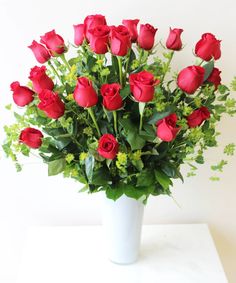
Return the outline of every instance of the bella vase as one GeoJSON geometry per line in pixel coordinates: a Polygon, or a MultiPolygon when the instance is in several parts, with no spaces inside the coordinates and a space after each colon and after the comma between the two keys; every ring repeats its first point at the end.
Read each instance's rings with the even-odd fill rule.
{"type": "Polygon", "coordinates": [[[108,256],[111,261],[118,264],[130,264],[136,261],[138,258],[141,236],[143,215],[144,207],[142,200],[136,200],[123,195],[118,200],[114,201],[104,197],[103,214],[103,225],[105,236],[108,256]]]}

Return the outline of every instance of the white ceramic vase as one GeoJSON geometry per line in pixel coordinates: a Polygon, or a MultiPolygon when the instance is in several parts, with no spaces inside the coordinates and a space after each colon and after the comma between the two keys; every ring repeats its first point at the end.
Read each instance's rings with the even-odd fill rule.
{"type": "Polygon", "coordinates": [[[141,236],[144,205],[141,200],[136,200],[123,195],[118,200],[114,201],[104,197],[103,212],[103,224],[108,256],[111,261],[118,264],[130,264],[136,261],[138,258],[141,236]]]}

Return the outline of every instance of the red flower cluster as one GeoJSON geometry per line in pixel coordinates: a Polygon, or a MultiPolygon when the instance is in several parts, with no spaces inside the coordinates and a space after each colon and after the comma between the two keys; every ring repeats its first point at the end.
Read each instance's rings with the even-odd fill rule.
{"type": "MultiPolygon", "coordinates": [[[[153,48],[155,40],[156,28],[149,24],[141,24],[138,33],[138,27],[139,19],[126,19],[122,21],[122,25],[116,26],[108,26],[105,17],[101,15],[91,15],[86,17],[82,24],[74,25],[74,42],[77,47],[84,44],[89,44],[91,51],[97,54],[104,54],[109,51],[116,56],[126,56],[134,42],[140,48],[148,51],[153,48]]],[[[65,104],[54,90],[54,83],[51,78],[47,75],[45,66],[36,66],[31,69],[29,78],[33,85],[32,89],[25,86],[21,86],[19,82],[13,82],[10,87],[13,92],[13,99],[16,104],[21,107],[25,106],[32,102],[37,93],[39,101],[38,108],[44,112],[49,118],[57,119],[64,115],[65,109],[65,104]]],[[[109,111],[115,111],[122,108],[124,105],[122,97],[120,93],[122,86],[117,82],[103,84],[98,91],[93,85],[93,83],[88,77],[78,77],[76,86],[73,93],[74,99],[78,105],[84,108],[89,108],[95,106],[98,102],[101,93],[102,104],[105,109],[109,111]]],[[[216,90],[221,83],[220,70],[215,67],[206,79],[204,66],[193,65],[185,68],[180,71],[177,78],[177,84],[180,89],[187,94],[193,94],[205,83],[213,84],[216,90]]],[[[131,93],[135,102],[147,103],[153,100],[155,93],[155,88],[160,82],[152,73],[146,70],[142,70],[138,72],[130,74],[128,79],[131,93]]],[[[42,36],[39,44],[35,39],[29,47],[32,51],[37,61],[42,64],[54,57],[59,56],[67,50],[63,38],[53,30],[42,36]]],[[[217,60],[221,57],[220,42],[213,34],[205,33],[195,46],[195,54],[204,61],[217,60]]],[[[181,128],[177,126],[178,120],[176,113],[172,113],[156,123],[156,134],[162,141],[169,142],[175,139],[181,128]]],[[[99,140],[98,152],[103,158],[114,159],[118,153],[119,145],[117,140],[112,134],[104,134],[99,140]]],[[[21,132],[20,141],[32,148],[36,148],[41,147],[43,135],[39,130],[31,128],[26,128],[21,132]]],[[[210,113],[207,107],[203,106],[195,110],[186,118],[189,127],[191,128],[199,126],[210,117],[210,113]]],[[[166,44],[166,48],[173,51],[178,51],[182,49],[182,44],[181,35],[184,30],[176,28],[170,29],[166,44]]]]}
{"type": "Polygon", "coordinates": [[[137,26],[139,22],[139,19],[131,20],[123,20],[122,23],[124,25],[114,26],[109,26],[107,25],[105,17],[101,15],[91,15],[86,17],[83,24],[74,25],[74,42],[76,46],[82,45],[84,41],[87,41],[90,45],[91,50],[97,54],[105,54],[108,50],[109,45],[112,54],[118,56],[125,56],[128,52],[131,46],[131,43],[137,42],[140,47],[146,50],[151,50],[153,47],[155,34],[157,30],[152,26],[150,24],[140,25],[140,31],[138,35],[137,26]]]}

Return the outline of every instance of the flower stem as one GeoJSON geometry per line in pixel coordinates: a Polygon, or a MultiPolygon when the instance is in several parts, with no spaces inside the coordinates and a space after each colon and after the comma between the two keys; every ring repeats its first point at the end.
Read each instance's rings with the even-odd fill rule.
{"type": "Polygon", "coordinates": [[[139,57],[139,67],[142,63],[142,58],[144,54],[144,49],[141,49],[139,57]]]}
{"type": "Polygon", "coordinates": [[[145,107],[145,103],[143,102],[139,102],[139,106],[140,120],[139,130],[141,131],[142,130],[143,122],[143,115],[145,107]]]}
{"type": "Polygon", "coordinates": [[[68,62],[65,57],[64,53],[63,52],[60,56],[60,57],[65,65],[70,72],[71,70],[71,68],[68,62]]]}
{"type": "Polygon", "coordinates": [[[118,63],[119,69],[119,78],[120,84],[123,88],[123,80],[122,65],[122,58],[119,56],[117,56],[118,63]]]}
{"type": "Polygon", "coordinates": [[[93,109],[90,107],[91,108],[87,108],[89,114],[95,126],[99,136],[100,138],[101,134],[101,133],[98,126],[96,119],[94,115],[93,109]]]}
{"type": "Polygon", "coordinates": [[[166,64],[166,68],[165,72],[162,77],[161,82],[162,84],[164,81],[164,79],[166,75],[168,72],[170,64],[173,58],[174,52],[175,51],[171,51],[170,56],[166,64]]]}
{"type": "Polygon", "coordinates": [[[60,76],[57,71],[53,65],[50,61],[49,59],[48,64],[52,71],[62,84],[63,86],[64,84],[60,76]]]}
{"type": "Polygon", "coordinates": [[[116,135],[118,134],[117,123],[117,112],[115,111],[113,111],[114,127],[116,135]]]}

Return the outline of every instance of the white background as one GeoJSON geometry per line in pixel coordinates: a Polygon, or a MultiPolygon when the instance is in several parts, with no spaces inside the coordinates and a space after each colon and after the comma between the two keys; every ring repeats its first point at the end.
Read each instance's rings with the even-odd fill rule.
{"type": "MultiPolygon", "coordinates": [[[[222,74],[223,82],[229,83],[236,72],[236,29],[235,16],[236,6],[233,0],[215,1],[217,0],[199,1],[182,0],[176,1],[123,1],[84,1],[6,1],[0,0],[0,36],[1,40],[0,49],[0,90],[1,124],[11,123],[10,114],[4,109],[3,105],[10,103],[13,99],[8,85],[15,80],[19,80],[22,84],[26,84],[30,68],[37,64],[31,52],[27,47],[33,39],[38,40],[40,35],[54,28],[67,40],[73,41],[73,24],[81,23],[86,15],[100,13],[106,15],[109,24],[119,24],[123,18],[140,18],[142,23],[148,22],[158,27],[157,38],[164,42],[169,30],[169,26],[183,28],[183,40],[186,45],[185,50],[174,57],[173,68],[177,71],[186,66],[193,64],[195,60],[192,54],[192,49],[203,32],[211,32],[216,34],[217,38],[222,39],[222,57],[216,65],[223,70],[222,74]]],[[[1,153],[0,168],[0,282],[13,282],[16,275],[16,269],[27,227],[34,225],[66,225],[97,224],[101,223],[100,206],[100,195],[77,194],[80,185],[61,177],[47,177],[47,167],[35,159],[28,159],[22,173],[17,174],[12,164],[1,153]]],[[[159,197],[150,199],[145,211],[145,223],[198,223],[205,222],[209,224],[230,283],[236,282],[236,272],[235,268],[236,256],[236,205],[235,176],[236,157],[231,158],[230,163],[221,175],[221,182],[215,183],[208,180],[211,175],[210,166],[221,159],[223,146],[230,142],[236,141],[236,119],[225,117],[218,127],[222,134],[219,140],[221,147],[208,152],[206,164],[200,167],[198,176],[190,179],[186,179],[185,183],[175,182],[173,190],[173,195],[179,206],[169,197],[159,197]]],[[[3,133],[1,128],[0,135],[3,140],[3,133]]]]}

